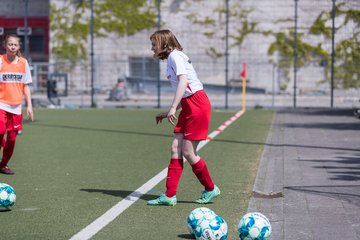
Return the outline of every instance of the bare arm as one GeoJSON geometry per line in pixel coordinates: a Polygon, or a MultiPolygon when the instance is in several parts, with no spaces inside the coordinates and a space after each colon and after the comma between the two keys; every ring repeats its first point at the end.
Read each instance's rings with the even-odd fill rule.
{"type": "Polygon", "coordinates": [[[185,92],[188,82],[186,75],[179,75],[178,78],[179,82],[176,93],[175,94],[173,99],[172,104],[168,112],[163,112],[156,115],[156,124],[161,123],[163,118],[168,118],[169,122],[174,125],[175,125],[175,122],[173,122],[177,119],[175,115],[175,114],[177,110],[180,106],[180,102],[185,92]]]}
{"type": "Polygon", "coordinates": [[[27,105],[27,116],[32,122],[34,119],[33,111],[32,107],[31,94],[30,90],[29,85],[25,85],[24,90],[24,94],[27,105]]]}
{"type": "Polygon", "coordinates": [[[179,83],[175,94],[173,99],[172,104],[167,115],[167,117],[170,123],[174,125],[175,125],[174,119],[175,120],[177,119],[175,115],[176,111],[185,92],[188,84],[188,80],[186,75],[179,75],[178,77],[179,83]]]}

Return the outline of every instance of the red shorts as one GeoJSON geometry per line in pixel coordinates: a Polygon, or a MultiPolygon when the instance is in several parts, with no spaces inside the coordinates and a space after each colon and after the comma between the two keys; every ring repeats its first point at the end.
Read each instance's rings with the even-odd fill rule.
{"type": "Polygon", "coordinates": [[[205,92],[201,90],[190,96],[181,100],[181,105],[182,109],[179,115],[177,124],[174,129],[174,133],[184,133],[184,139],[191,140],[204,140],[207,138],[210,121],[211,115],[211,105],[209,100],[205,92]]]}
{"type": "Polygon", "coordinates": [[[22,130],[22,114],[18,115],[9,112],[3,111],[5,110],[0,109],[0,132],[1,130],[6,131],[18,131],[22,130]]]}

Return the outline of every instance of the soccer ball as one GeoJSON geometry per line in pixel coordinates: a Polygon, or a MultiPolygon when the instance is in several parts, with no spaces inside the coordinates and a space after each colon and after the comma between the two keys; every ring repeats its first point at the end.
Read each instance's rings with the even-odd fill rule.
{"type": "Polygon", "coordinates": [[[252,212],[245,214],[241,219],[238,225],[238,230],[240,239],[243,240],[265,240],[270,237],[271,233],[271,225],[269,220],[262,214],[258,212],[252,212]]]}
{"type": "Polygon", "coordinates": [[[208,208],[204,207],[199,207],[201,208],[197,208],[191,211],[187,218],[187,227],[190,234],[193,234],[194,232],[195,227],[198,225],[198,222],[204,219],[212,218],[216,216],[215,212],[212,210],[208,208]]]}
{"type": "Polygon", "coordinates": [[[9,185],[4,183],[0,183],[0,209],[3,208],[8,209],[14,205],[16,200],[16,193],[14,189],[9,185]]]}
{"type": "Polygon", "coordinates": [[[228,233],[228,228],[227,224],[223,218],[217,215],[215,216],[207,215],[204,219],[200,220],[194,230],[194,232],[196,239],[201,240],[223,240],[227,239],[228,233]]]}

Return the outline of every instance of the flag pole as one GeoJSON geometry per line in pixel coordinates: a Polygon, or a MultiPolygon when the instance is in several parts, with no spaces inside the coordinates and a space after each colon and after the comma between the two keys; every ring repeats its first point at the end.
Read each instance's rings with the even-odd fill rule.
{"type": "Polygon", "coordinates": [[[242,111],[245,112],[246,110],[246,63],[243,63],[243,68],[241,73],[242,81],[242,111]]]}

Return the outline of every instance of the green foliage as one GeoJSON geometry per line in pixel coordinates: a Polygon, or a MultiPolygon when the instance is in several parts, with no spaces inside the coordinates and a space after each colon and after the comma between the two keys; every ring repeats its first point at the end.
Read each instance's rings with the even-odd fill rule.
{"type": "MultiPolygon", "coordinates": [[[[329,16],[325,17],[324,18],[325,13],[321,13],[317,18],[313,24],[310,28],[309,33],[316,35],[323,35],[328,39],[332,38],[331,37],[331,27],[327,27],[325,23],[329,20],[329,16]]],[[[327,15],[329,15],[328,13],[327,15]]]]}
{"type": "Polygon", "coordinates": [[[359,38],[360,33],[358,32],[353,38],[349,39],[342,40],[337,46],[336,51],[336,55],[339,60],[334,70],[337,87],[352,88],[352,87],[359,88],[360,86],[360,43],[356,40],[358,36],[359,38]]]}
{"type": "Polygon", "coordinates": [[[211,47],[207,49],[206,50],[206,54],[211,57],[215,59],[219,58],[225,55],[223,53],[216,50],[215,48],[211,47]]]}
{"type": "Polygon", "coordinates": [[[205,18],[201,20],[196,18],[194,18],[193,23],[196,24],[197,24],[205,26],[214,26],[215,24],[215,20],[211,18],[208,16],[205,17],[205,18]]]}
{"type": "MultiPolygon", "coordinates": [[[[341,9],[346,7],[346,2],[336,5],[335,12],[336,21],[343,20],[337,29],[335,29],[335,33],[342,29],[352,21],[355,25],[353,34],[347,38],[338,40],[335,50],[335,61],[334,71],[335,87],[341,88],[341,87],[345,88],[360,87],[360,70],[359,66],[360,62],[359,46],[360,24],[360,10],[351,9],[345,10],[341,9]]],[[[331,27],[325,27],[327,22],[329,26],[332,19],[331,11],[327,13],[322,12],[312,25],[309,32],[311,34],[321,35],[330,41],[331,35],[331,27]]],[[[326,52],[319,43],[317,51],[323,53],[327,63],[330,62],[330,53],[326,52]]],[[[330,67],[328,63],[325,68],[326,72],[326,80],[329,80],[330,72],[330,67]]]]}
{"type": "Polygon", "coordinates": [[[52,40],[52,52],[60,59],[67,59],[74,63],[79,59],[86,59],[87,53],[84,45],[86,43],[89,32],[89,28],[87,23],[81,23],[81,16],[79,13],[69,17],[70,6],[66,6],[58,10],[53,4],[50,7],[50,27],[53,33],[52,40]]]}
{"type": "MultiPolygon", "coordinates": [[[[73,1],[67,0],[61,8],[53,4],[50,6],[50,27],[53,34],[52,39],[52,53],[59,59],[70,60],[74,65],[78,60],[87,59],[88,53],[86,47],[89,38],[90,30],[90,1],[81,0],[79,1],[73,1]]],[[[121,1],[115,0],[106,0],[102,1],[94,1],[94,35],[97,37],[105,37],[110,33],[115,33],[121,36],[134,34],[143,29],[147,29],[155,26],[157,14],[148,6],[146,0],[125,0],[121,1]]]]}
{"type": "MultiPolygon", "coordinates": [[[[230,47],[238,46],[242,45],[247,36],[252,33],[256,32],[257,23],[248,20],[248,15],[254,10],[241,7],[240,3],[236,2],[229,6],[229,22],[234,22],[238,23],[235,30],[236,31],[232,30],[233,34],[230,34],[229,38],[232,40],[230,47]]],[[[201,25],[204,29],[203,33],[207,38],[212,39],[225,39],[224,32],[223,30],[225,26],[225,12],[225,3],[218,7],[213,10],[213,14],[211,16],[204,16],[200,17],[198,13],[189,14],[188,19],[194,24],[201,25]]],[[[225,53],[222,53],[223,49],[219,50],[212,46],[210,46],[204,50],[207,55],[214,59],[223,57],[225,53]]]]}
{"type": "MultiPolygon", "coordinates": [[[[289,81],[290,71],[294,64],[294,47],[295,45],[294,32],[291,31],[287,33],[281,32],[275,34],[275,41],[269,46],[268,53],[270,55],[278,54],[279,59],[277,63],[280,69],[289,81]]],[[[297,67],[300,68],[308,64],[312,61],[317,58],[321,59],[328,56],[326,52],[321,49],[321,44],[315,47],[306,42],[302,40],[303,36],[302,34],[298,34],[297,41],[297,67]]]]}
{"type": "Polygon", "coordinates": [[[234,46],[241,46],[247,36],[250,34],[255,32],[256,31],[257,23],[255,22],[248,22],[245,18],[242,22],[242,28],[238,29],[237,30],[237,35],[231,35],[231,37],[236,41],[231,45],[234,46]]]}
{"type": "Polygon", "coordinates": [[[208,37],[208,38],[212,38],[215,34],[215,32],[204,32],[204,35],[208,37]]]}
{"type": "MultiPolygon", "coordinates": [[[[336,21],[344,19],[335,31],[337,32],[344,27],[351,21],[356,25],[353,35],[345,39],[341,39],[336,45],[335,54],[336,60],[334,68],[335,78],[335,87],[351,88],[352,87],[360,87],[360,53],[359,40],[360,32],[359,28],[360,24],[360,11],[352,9],[346,10],[342,9],[347,3],[339,3],[335,9],[336,21]]],[[[324,50],[322,42],[316,45],[312,45],[303,41],[304,35],[298,34],[297,51],[297,67],[300,68],[313,61],[318,61],[320,65],[325,66],[325,81],[330,81],[330,72],[331,50],[324,50]]],[[[268,55],[273,55],[277,53],[279,58],[278,65],[289,81],[290,70],[293,66],[294,60],[294,42],[293,31],[288,33],[283,32],[274,34],[275,40],[270,46],[268,50],[268,55]]],[[[312,35],[323,36],[327,41],[331,41],[331,30],[332,14],[330,10],[329,12],[321,12],[310,28],[308,34],[312,35]]]]}
{"type": "Polygon", "coordinates": [[[156,12],[152,12],[150,8],[144,9],[146,2],[145,0],[108,0],[99,2],[96,11],[97,18],[100,19],[101,28],[102,28],[107,32],[115,32],[120,35],[131,35],[143,29],[146,29],[155,26],[157,13],[156,12]]]}

